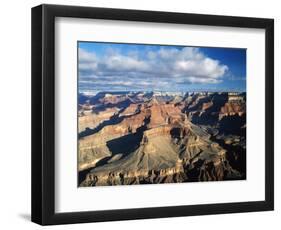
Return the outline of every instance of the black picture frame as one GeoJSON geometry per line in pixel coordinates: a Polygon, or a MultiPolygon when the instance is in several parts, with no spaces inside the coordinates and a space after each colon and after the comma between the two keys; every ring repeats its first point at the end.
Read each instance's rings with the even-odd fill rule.
{"type": "Polygon", "coordinates": [[[32,8],[32,221],[42,225],[65,224],[91,222],[125,220],[133,219],[154,218],[230,213],[274,210],[274,204],[274,20],[270,19],[239,17],[178,13],[102,8],[53,5],[41,5],[32,8]],[[147,208],[95,211],[64,213],[55,213],[55,114],[55,29],[55,17],[121,20],[130,21],[164,23],[222,26],[248,28],[258,28],[265,29],[265,89],[266,95],[265,102],[265,144],[265,200],[263,201],[195,205],[147,208]]]}

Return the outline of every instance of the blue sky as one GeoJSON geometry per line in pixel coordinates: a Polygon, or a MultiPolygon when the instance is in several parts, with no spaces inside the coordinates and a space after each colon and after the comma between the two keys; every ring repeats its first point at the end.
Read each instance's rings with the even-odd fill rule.
{"type": "Polygon", "coordinates": [[[104,43],[94,42],[78,42],[78,66],[79,92],[121,91],[194,91],[198,90],[209,91],[246,91],[246,49],[204,47],[170,46],[133,44],[104,43]]]}

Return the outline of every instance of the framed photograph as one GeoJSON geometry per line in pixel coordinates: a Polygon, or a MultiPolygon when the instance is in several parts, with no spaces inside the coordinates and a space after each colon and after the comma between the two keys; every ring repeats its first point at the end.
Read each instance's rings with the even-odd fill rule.
{"type": "Polygon", "coordinates": [[[273,210],[274,204],[274,20],[270,19],[163,12],[52,5],[40,5],[32,9],[32,221],[44,225],[185,216],[273,210]]]}

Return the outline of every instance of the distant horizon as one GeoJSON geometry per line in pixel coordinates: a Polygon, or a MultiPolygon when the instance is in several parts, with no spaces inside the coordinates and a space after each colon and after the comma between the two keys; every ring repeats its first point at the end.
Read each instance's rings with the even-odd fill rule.
{"type": "Polygon", "coordinates": [[[80,94],[87,96],[94,96],[100,93],[150,93],[154,92],[167,93],[198,93],[196,92],[205,93],[246,93],[246,91],[220,91],[202,90],[198,90],[180,91],[167,91],[153,90],[155,91],[140,90],[136,91],[132,90],[124,91],[117,90],[115,91],[106,91],[88,92],[78,92],[78,96],[80,94]]]}
{"type": "Polygon", "coordinates": [[[85,94],[95,94],[106,91],[117,92],[121,91],[128,92],[134,91],[135,92],[144,91],[149,92],[154,91],[161,92],[192,92],[196,91],[207,92],[246,92],[246,49],[232,48],[221,48],[163,45],[126,44],[122,43],[84,42],[79,41],[78,46],[78,92],[85,94]]]}

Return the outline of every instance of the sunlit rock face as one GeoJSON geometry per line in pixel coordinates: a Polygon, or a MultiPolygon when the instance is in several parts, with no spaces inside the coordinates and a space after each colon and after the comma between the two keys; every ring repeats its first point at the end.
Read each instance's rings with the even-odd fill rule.
{"type": "Polygon", "coordinates": [[[141,92],[135,93],[124,92],[119,94],[101,93],[80,103],[78,109],[78,156],[79,186],[96,186],[142,184],[193,182],[198,181],[210,181],[237,180],[246,178],[246,95],[237,93],[189,93],[184,96],[174,95],[167,95],[141,92]]]}

